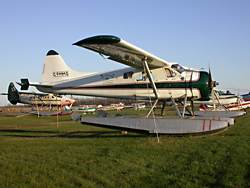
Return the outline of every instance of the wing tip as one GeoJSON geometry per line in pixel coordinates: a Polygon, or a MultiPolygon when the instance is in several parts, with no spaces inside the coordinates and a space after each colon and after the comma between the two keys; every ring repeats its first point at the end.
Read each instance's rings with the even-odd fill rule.
{"type": "Polygon", "coordinates": [[[97,35],[99,36],[95,36],[84,39],[77,42],[72,45],[81,46],[84,44],[111,44],[120,42],[121,40],[120,38],[112,35],[97,35]]]}

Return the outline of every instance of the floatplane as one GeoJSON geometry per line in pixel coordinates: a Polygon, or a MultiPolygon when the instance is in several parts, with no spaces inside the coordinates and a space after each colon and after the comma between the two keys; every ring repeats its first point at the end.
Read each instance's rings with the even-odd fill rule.
{"type": "Polygon", "coordinates": [[[125,105],[124,104],[120,102],[121,103],[115,104],[110,104],[106,107],[105,107],[101,110],[105,111],[112,110],[117,110],[117,112],[121,112],[125,107],[125,105]]]}
{"type": "Polygon", "coordinates": [[[250,101],[250,91],[249,93],[241,95],[241,97],[242,97],[244,101],[250,101]]]}
{"type": "Polygon", "coordinates": [[[129,109],[139,110],[146,109],[146,104],[144,103],[140,103],[136,102],[138,103],[133,103],[130,105],[124,106],[125,109],[131,108],[129,109]]]}
{"type": "MultiPolygon", "coordinates": [[[[243,110],[250,107],[250,101],[246,101],[244,100],[242,95],[239,95],[233,94],[228,90],[225,91],[221,90],[215,90],[215,98],[211,97],[212,98],[208,101],[198,101],[198,103],[204,103],[199,106],[200,111],[238,111],[243,110]]],[[[247,113],[245,112],[238,112],[239,115],[243,115],[240,113],[247,113]]]]}
{"type": "Polygon", "coordinates": [[[75,71],[69,68],[59,54],[55,50],[51,50],[47,53],[44,63],[41,83],[31,82],[26,78],[21,79],[21,90],[29,89],[29,86],[34,86],[40,91],[48,93],[79,95],[98,97],[104,97],[124,99],[129,99],[153,101],[152,105],[144,118],[109,118],[104,111],[99,111],[100,118],[81,118],[73,113],[72,117],[79,119],[84,123],[118,129],[129,130],[151,133],[168,134],[213,134],[228,129],[228,123],[233,121],[229,118],[220,118],[222,121],[214,120],[214,117],[210,118],[205,117],[201,118],[195,118],[193,101],[198,100],[209,101],[209,96],[213,87],[215,87],[218,83],[212,80],[211,73],[197,69],[189,68],[174,62],[168,62],[131,44],[116,36],[104,35],[99,35],[81,40],[73,44],[74,45],[85,48],[98,53],[102,58],[112,60],[130,67],[99,73],[83,73],[75,71]],[[167,101],[171,101],[176,111],[178,117],[172,118],[157,118],[153,120],[152,115],[152,111],[159,101],[163,102],[161,114],[163,117],[165,105],[167,101]],[[176,99],[183,102],[182,114],[175,104],[176,99]],[[184,117],[186,109],[193,117],[184,117]],[[192,109],[189,109],[186,104],[190,100],[192,109]]]}
{"type": "Polygon", "coordinates": [[[228,91],[224,91],[217,89],[213,89],[211,96],[210,94],[210,99],[207,101],[195,101],[196,104],[205,103],[203,104],[212,105],[216,105],[216,106],[220,105],[224,105],[233,104],[237,102],[239,98],[238,97],[237,95],[233,94],[229,91],[227,90],[228,91]]]}
{"type": "Polygon", "coordinates": [[[95,113],[96,110],[97,112],[97,108],[92,106],[93,105],[88,106],[90,105],[85,105],[77,109],[72,110],[74,111],[86,113],[95,113]]]}
{"type": "Polygon", "coordinates": [[[45,106],[50,105],[50,110],[52,106],[69,106],[71,107],[75,101],[74,99],[61,96],[58,95],[58,96],[51,94],[42,93],[30,92],[21,92],[16,89],[13,82],[12,81],[9,85],[8,89],[8,93],[1,93],[1,95],[7,95],[8,97],[9,102],[14,105],[15,105],[18,103],[28,104],[35,105],[40,105],[45,106]]]}
{"type": "MultiPolygon", "coordinates": [[[[70,109],[75,101],[75,100],[71,98],[63,97],[58,95],[42,93],[30,92],[21,92],[17,90],[13,82],[12,81],[9,85],[8,89],[8,93],[1,93],[1,95],[7,95],[9,101],[12,105],[16,105],[18,103],[34,105],[39,106],[49,106],[49,111],[51,112],[39,112],[38,110],[26,111],[20,111],[24,113],[29,113],[37,115],[39,114],[42,115],[56,115],[58,111],[51,111],[53,107],[58,106],[62,106],[60,107],[68,106],[70,109]]],[[[60,110],[60,114],[62,113],[60,110]]]]}

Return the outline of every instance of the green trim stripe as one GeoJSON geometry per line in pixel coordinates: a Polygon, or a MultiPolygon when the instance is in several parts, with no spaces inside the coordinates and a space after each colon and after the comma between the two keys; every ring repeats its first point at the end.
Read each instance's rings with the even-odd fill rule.
{"type": "Polygon", "coordinates": [[[121,39],[118,37],[110,35],[100,35],[98,36],[90,37],[79,41],[73,44],[74,45],[80,46],[86,44],[111,44],[120,42],[121,39]]]}
{"type": "MultiPolygon", "coordinates": [[[[190,89],[194,88],[195,89],[199,89],[199,92],[200,90],[202,100],[208,100],[209,98],[208,76],[208,73],[206,72],[200,72],[200,78],[198,81],[192,82],[171,82],[159,83],[155,83],[157,89],[186,89],[184,88],[190,89]]],[[[145,89],[149,88],[152,89],[151,84],[141,83],[129,83],[131,84],[109,85],[90,86],[78,87],[58,87],[55,89],[67,89],[65,90],[72,89],[78,90],[99,89],[114,89],[112,90],[119,89],[135,89],[133,90],[140,89],[145,89]]]]}

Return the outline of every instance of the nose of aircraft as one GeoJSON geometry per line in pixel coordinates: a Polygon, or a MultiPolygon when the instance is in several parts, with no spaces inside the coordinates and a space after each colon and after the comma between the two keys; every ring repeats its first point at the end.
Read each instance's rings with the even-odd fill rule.
{"type": "Polygon", "coordinates": [[[61,100],[61,106],[69,106],[75,102],[75,101],[72,97],[71,99],[69,98],[63,97],[61,100]]]}
{"type": "Polygon", "coordinates": [[[215,88],[218,84],[219,86],[219,82],[213,81],[212,78],[210,67],[209,65],[209,93],[212,93],[214,86],[215,88]]]}
{"type": "Polygon", "coordinates": [[[72,104],[76,101],[74,99],[70,99],[70,103],[72,104]]]}

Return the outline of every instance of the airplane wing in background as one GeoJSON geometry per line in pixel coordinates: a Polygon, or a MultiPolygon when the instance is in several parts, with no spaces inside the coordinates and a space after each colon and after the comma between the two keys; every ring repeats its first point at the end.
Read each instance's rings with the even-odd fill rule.
{"type": "Polygon", "coordinates": [[[30,92],[20,92],[20,91],[17,93],[21,94],[34,95],[36,95],[38,97],[44,96],[48,96],[49,94],[42,93],[30,92]]]}
{"type": "Polygon", "coordinates": [[[73,44],[96,52],[100,54],[101,56],[105,55],[108,56],[108,59],[113,60],[120,63],[136,68],[143,68],[143,64],[142,61],[145,60],[147,61],[149,68],[151,68],[170,67],[172,64],[151,54],[123,40],[118,37],[109,35],[99,35],[101,36],[96,36],[84,39],[77,42],[73,44]]]}

